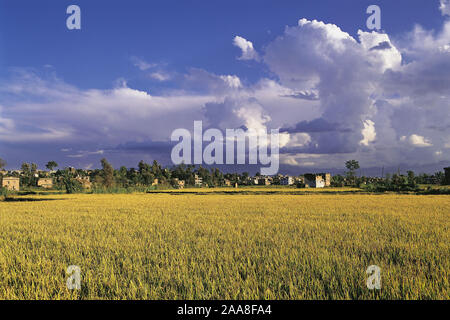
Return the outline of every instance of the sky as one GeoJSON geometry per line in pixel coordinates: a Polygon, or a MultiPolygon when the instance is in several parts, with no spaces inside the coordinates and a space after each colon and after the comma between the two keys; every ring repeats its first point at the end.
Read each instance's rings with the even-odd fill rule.
{"type": "MultiPolygon", "coordinates": [[[[36,162],[42,170],[46,162],[53,159],[62,167],[97,168],[104,156],[115,166],[137,167],[137,162],[157,160],[165,165],[171,165],[171,133],[179,127],[193,131],[193,121],[200,120],[209,128],[279,129],[282,134],[280,154],[280,172],[293,174],[321,170],[338,171],[344,169],[345,160],[357,159],[366,174],[378,174],[381,168],[404,171],[434,172],[450,165],[450,4],[448,0],[427,0],[367,1],[363,0],[229,1],[170,1],[0,0],[0,158],[7,160],[7,169],[19,168],[22,162],[36,162]],[[381,30],[369,30],[366,24],[368,6],[376,4],[381,8],[381,30]],[[76,4],[81,10],[81,30],[68,30],[66,8],[76,4]]],[[[232,166],[223,169],[227,171],[240,170],[232,166]]]]}

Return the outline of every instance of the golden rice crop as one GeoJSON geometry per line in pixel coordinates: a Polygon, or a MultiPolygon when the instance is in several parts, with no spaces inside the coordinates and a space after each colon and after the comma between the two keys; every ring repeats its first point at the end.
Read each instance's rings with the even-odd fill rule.
{"type": "Polygon", "coordinates": [[[404,195],[328,194],[312,192],[306,195],[274,194],[187,194],[68,195],[28,196],[29,201],[0,202],[0,299],[328,299],[449,299],[450,241],[450,197],[443,195],[404,195]],[[366,287],[367,267],[374,264],[381,268],[382,290],[370,290],[366,287]],[[81,269],[81,290],[68,290],[66,286],[66,270],[69,265],[78,265],[81,269]]]}

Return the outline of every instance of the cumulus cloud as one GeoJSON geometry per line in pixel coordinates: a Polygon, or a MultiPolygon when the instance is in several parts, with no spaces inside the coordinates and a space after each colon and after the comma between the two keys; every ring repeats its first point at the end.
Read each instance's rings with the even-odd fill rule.
{"type": "Polygon", "coordinates": [[[382,73],[388,69],[398,69],[401,65],[402,59],[401,54],[397,48],[391,44],[389,36],[386,34],[379,33],[374,31],[370,32],[364,32],[360,30],[358,32],[360,42],[366,53],[367,58],[370,63],[377,68],[379,68],[382,73]]]}
{"type": "Polygon", "coordinates": [[[114,144],[148,138],[159,139],[167,139],[172,129],[185,126],[187,121],[193,121],[201,116],[201,109],[204,103],[215,99],[208,95],[200,95],[174,94],[167,96],[152,96],[147,92],[125,87],[120,87],[107,90],[90,89],[86,90],[81,90],[54,79],[43,79],[34,74],[25,73],[24,79],[16,78],[9,81],[10,87],[3,87],[3,99],[6,94],[15,96],[15,99],[2,106],[0,117],[0,140],[5,141],[45,141],[49,140],[79,142],[101,141],[105,144],[114,144]]]}
{"type": "Polygon", "coordinates": [[[233,75],[223,75],[219,77],[231,88],[241,88],[242,86],[240,79],[237,76],[233,75]]]}
{"type": "Polygon", "coordinates": [[[364,127],[362,131],[363,138],[360,142],[361,145],[369,146],[369,143],[375,141],[376,137],[375,124],[374,122],[370,120],[366,120],[365,122],[364,120],[364,127]]]}
{"type": "Polygon", "coordinates": [[[257,52],[255,50],[252,42],[247,40],[244,38],[239,36],[235,36],[233,40],[233,44],[237,47],[241,49],[242,53],[240,57],[237,59],[242,60],[254,60],[258,61],[259,60],[259,56],[257,52]]]}
{"type": "Polygon", "coordinates": [[[408,137],[404,136],[403,135],[400,139],[401,141],[405,141],[412,145],[412,146],[419,147],[428,147],[432,146],[432,145],[431,141],[430,141],[424,137],[416,134],[413,134],[408,137]]]}
{"type": "Polygon", "coordinates": [[[430,161],[425,147],[443,148],[445,139],[436,137],[449,136],[449,126],[448,109],[450,105],[448,90],[450,78],[449,52],[441,49],[450,42],[450,24],[445,21],[441,31],[433,33],[416,26],[414,31],[406,36],[411,40],[407,44],[400,41],[400,47],[393,43],[388,34],[358,31],[358,39],[355,39],[335,25],[313,20],[301,19],[297,26],[286,28],[283,34],[267,45],[264,61],[275,75],[279,76],[280,84],[297,92],[316,92],[320,117],[307,121],[303,120],[292,126],[282,129],[287,132],[305,132],[310,134],[312,140],[306,146],[284,151],[334,154],[333,159],[340,159],[339,154],[349,153],[374,165],[381,160],[384,163],[409,162],[408,158],[413,158],[417,162],[430,161]],[[400,146],[397,136],[407,135],[407,141],[400,146]],[[409,63],[402,61],[402,53],[408,56],[409,63]],[[419,147],[425,152],[412,151],[419,147]],[[420,132],[411,134],[412,129],[420,132]],[[431,127],[440,128],[439,132],[431,127]]]}
{"type": "Polygon", "coordinates": [[[370,98],[372,88],[382,61],[385,57],[368,51],[373,46],[369,44],[370,37],[363,37],[363,42],[367,43],[367,47],[358,42],[347,33],[341,30],[338,26],[314,20],[301,19],[296,27],[287,27],[283,35],[279,37],[267,46],[264,60],[273,72],[278,75],[282,84],[296,91],[315,90],[320,98],[319,108],[322,117],[311,122],[299,122],[296,126],[296,132],[316,132],[311,135],[314,143],[308,151],[321,152],[325,153],[333,151],[355,152],[362,138],[361,132],[364,127],[361,118],[366,118],[371,114],[373,102],[370,98]]]}
{"type": "Polygon", "coordinates": [[[313,154],[308,154],[301,153],[297,154],[281,154],[280,157],[280,163],[286,165],[300,167],[311,167],[316,165],[322,156],[321,155],[313,154]]]}
{"type": "Polygon", "coordinates": [[[239,89],[243,87],[241,81],[239,77],[235,75],[218,75],[214,74],[202,69],[196,68],[190,68],[187,73],[183,74],[181,77],[181,84],[185,91],[186,90],[206,93],[207,92],[212,93],[219,95],[225,94],[231,90],[239,89]]]}

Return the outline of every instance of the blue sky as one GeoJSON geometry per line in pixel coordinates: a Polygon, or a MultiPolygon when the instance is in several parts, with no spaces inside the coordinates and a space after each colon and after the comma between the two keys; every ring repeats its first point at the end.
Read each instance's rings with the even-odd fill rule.
{"type": "Polygon", "coordinates": [[[0,6],[0,97],[0,129],[4,142],[0,142],[0,157],[7,160],[9,168],[18,167],[22,161],[36,161],[42,167],[46,161],[53,159],[62,164],[97,168],[100,157],[107,156],[116,165],[134,166],[141,158],[148,160],[155,158],[170,165],[168,155],[151,146],[170,137],[170,130],[144,133],[145,123],[137,124],[137,120],[146,119],[150,128],[192,127],[192,120],[203,120],[219,127],[248,125],[251,121],[242,116],[239,121],[231,116],[248,111],[259,125],[269,128],[289,128],[293,145],[287,145],[283,170],[290,172],[312,168],[340,168],[345,158],[358,157],[365,167],[385,166],[435,169],[450,159],[449,121],[444,119],[450,105],[439,87],[448,87],[449,78],[444,75],[448,53],[440,49],[450,42],[449,35],[445,30],[448,20],[446,1],[440,11],[440,0],[364,1],[360,0],[324,1],[77,1],[1,1],[0,6]],[[356,89],[360,92],[376,87],[367,97],[374,101],[360,110],[356,102],[366,98],[359,95],[345,97],[338,93],[346,78],[330,85],[326,79],[342,65],[343,74],[360,83],[353,73],[347,73],[354,67],[343,57],[355,54],[355,68],[364,68],[356,74],[374,73],[365,69],[361,50],[348,43],[347,55],[331,54],[334,64],[321,69],[320,52],[312,59],[310,53],[329,40],[323,32],[333,33],[332,24],[361,44],[357,30],[366,31],[366,9],[371,3],[381,6],[382,35],[387,35],[391,53],[373,58],[367,47],[367,62],[382,71],[376,78],[368,80],[367,87],[356,89]],[[358,133],[353,136],[343,134],[336,142],[331,134],[293,130],[296,124],[306,122],[310,128],[315,119],[337,120],[332,124],[358,133]],[[278,102],[274,97],[283,97],[280,92],[294,93],[307,92],[319,95],[316,105],[300,102],[301,113],[284,97],[278,102]],[[81,30],[67,30],[65,9],[73,3],[81,8],[81,30]],[[350,120],[332,114],[333,107],[323,98],[331,95],[349,105],[348,113],[355,116],[350,120]],[[283,66],[281,61],[297,51],[314,70],[304,65],[291,66],[302,80],[294,84],[297,75],[288,73],[289,66],[283,66]],[[233,42],[236,36],[251,42],[257,59],[242,59],[242,50],[233,42]],[[149,145],[138,153],[119,152],[121,146],[130,144],[149,145]],[[400,118],[420,118],[422,113],[430,117],[410,127],[401,124],[400,118]],[[239,80],[239,94],[234,88],[222,87],[226,75],[239,80]],[[427,100],[423,101],[407,88],[427,89],[427,100]],[[423,79],[423,69],[428,69],[429,83],[407,83],[407,79],[423,79]],[[124,103],[103,112],[93,112],[112,101],[124,103]],[[208,116],[217,104],[221,104],[219,118],[208,116]],[[424,104],[441,106],[439,110],[424,110],[424,104]],[[86,110],[77,109],[79,100],[89,104],[86,110]],[[105,133],[90,125],[91,121],[103,127],[105,133]],[[105,113],[121,120],[106,121],[105,113]],[[268,98],[264,93],[273,89],[278,91],[268,98]],[[385,83],[394,83],[397,89],[385,88],[385,83]],[[299,26],[298,21],[303,18],[309,22],[299,26]],[[173,109],[165,115],[161,108],[173,109]],[[180,106],[178,100],[187,101],[185,106],[180,106]],[[322,155],[328,158],[327,162],[319,160],[322,155]],[[293,28],[288,36],[286,26],[293,28]],[[148,94],[140,101],[139,94],[148,94]],[[282,105],[279,112],[273,106],[282,105]],[[286,41],[289,36],[293,37],[293,42],[286,41]],[[394,63],[396,55],[402,59],[394,63]],[[315,20],[324,24],[308,23],[315,20]],[[130,129],[143,126],[135,132],[130,129]]]}
{"type": "Polygon", "coordinates": [[[427,29],[439,29],[442,23],[442,17],[436,4],[429,0],[365,1],[360,0],[324,1],[263,1],[259,0],[235,1],[107,1],[56,1],[52,0],[18,1],[0,1],[1,53],[0,66],[2,75],[8,72],[8,67],[26,67],[41,68],[45,65],[52,65],[60,78],[81,88],[109,88],[117,78],[124,77],[137,86],[151,86],[142,81],[130,62],[130,56],[136,56],[149,61],[167,64],[169,69],[182,71],[191,67],[201,68],[217,74],[232,73],[251,82],[264,75],[264,71],[249,64],[242,64],[234,58],[239,54],[238,48],[230,46],[230,42],[237,34],[251,40],[256,47],[261,47],[282,33],[286,25],[293,25],[301,18],[314,19],[335,24],[354,36],[359,29],[366,29],[366,8],[373,3],[382,6],[382,28],[391,35],[410,31],[417,22],[427,29]],[[78,4],[82,11],[82,31],[70,31],[65,27],[66,9],[71,4],[78,4]]]}

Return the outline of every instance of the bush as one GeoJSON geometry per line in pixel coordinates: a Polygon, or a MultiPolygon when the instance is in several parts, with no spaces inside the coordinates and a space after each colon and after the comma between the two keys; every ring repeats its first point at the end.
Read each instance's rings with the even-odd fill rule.
{"type": "Polygon", "coordinates": [[[0,195],[1,197],[5,197],[9,195],[10,194],[10,190],[9,192],[6,188],[2,187],[0,189],[0,195]]]}
{"type": "Polygon", "coordinates": [[[429,187],[427,189],[421,192],[420,193],[420,194],[429,195],[450,195],[450,189],[448,188],[441,188],[433,189],[429,187]]]}
{"type": "Polygon", "coordinates": [[[396,192],[417,192],[421,190],[418,186],[410,184],[398,184],[390,182],[381,182],[379,183],[369,184],[364,187],[364,190],[370,192],[389,192],[387,191],[396,192]]]}
{"type": "Polygon", "coordinates": [[[71,175],[67,174],[68,175],[64,175],[62,179],[62,182],[65,187],[67,193],[69,194],[82,192],[83,188],[81,182],[80,182],[72,177],[71,175]]]}

